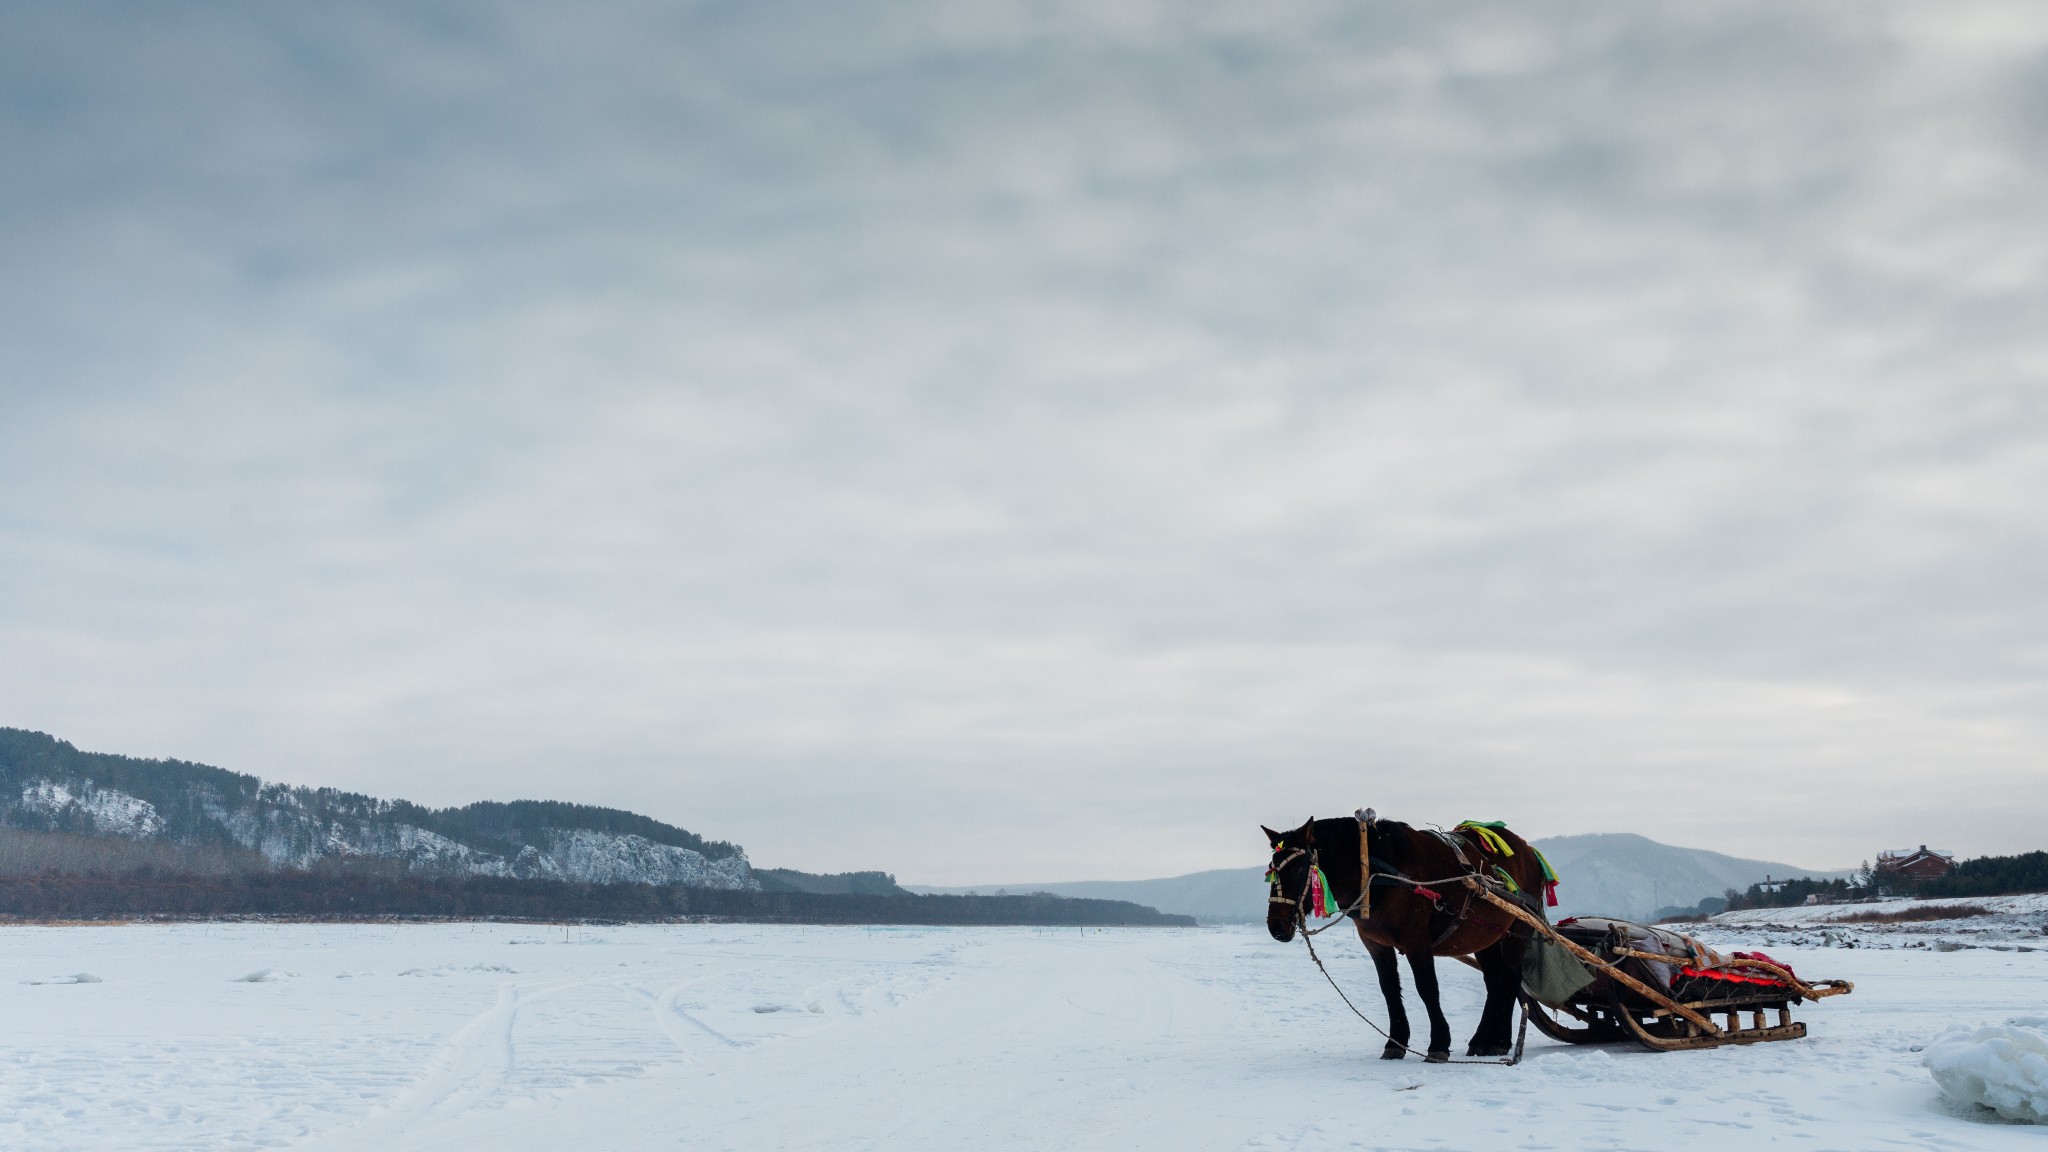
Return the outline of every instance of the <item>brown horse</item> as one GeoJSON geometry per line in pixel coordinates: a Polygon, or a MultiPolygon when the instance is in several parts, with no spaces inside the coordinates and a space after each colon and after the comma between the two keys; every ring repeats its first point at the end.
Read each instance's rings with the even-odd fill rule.
{"type": "Polygon", "coordinates": [[[1395,954],[1405,955],[1431,1024],[1426,1059],[1437,1063],[1450,1058],[1451,1031],[1440,1005],[1434,956],[1474,956],[1485,980],[1486,1004],[1467,1049],[1467,1056],[1500,1056],[1511,1052],[1513,1011],[1520,992],[1522,961],[1531,929],[1477,897],[1457,878],[1475,873],[1520,896],[1540,916],[1545,873],[1535,851],[1518,835],[1500,828],[1496,833],[1513,854],[1505,854],[1484,834],[1469,829],[1443,833],[1423,831],[1364,812],[1360,816],[1310,821],[1289,832],[1265,829],[1273,850],[1267,926],[1274,939],[1288,943],[1305,920],[1312,866],[1323,870],[1334,908],[1347,910],[1374,963],[1390,1017],[1389,1040],[1381,1058],[1402,1059],[1410,1033],[1395,954]],[[1360,901],[1361,890],[1370,883],[1369,906],[1360,901]],[[1511,884],[1499,885],[1503,872],[1511,884]]]}

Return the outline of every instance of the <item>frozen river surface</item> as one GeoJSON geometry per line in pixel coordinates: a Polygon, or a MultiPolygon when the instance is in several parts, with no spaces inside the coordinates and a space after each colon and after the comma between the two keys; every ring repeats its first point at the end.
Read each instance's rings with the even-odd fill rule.
{"type": "MultiPolygon", "coordinates": [[[[1281,947],[1255,928],[1165,930],[887,929],[722,926],[559,928],[482,924],[397,926],[225,925],[0,928],[0,1149],[567,1149],[584,1152],[638,1149],[1397,1149],[2048,1149],[2048,1129],[1988,1123],[1942,1101],[1915,1050],[1953,1023],[1979,1025],[2048,1010],[2048,952],[1786,950],[1803,975],[1854,979],[1856,994],[1804,1008],[1809,1040],[1700,1054],[1568,1048],[1535,1036],[1519,1069],[1378,1061],[1379,1040],[1344,1011],[1297,944],[1281,947]]],[[[1460,1045],[1477,1018],[1477,973],[1445,963],[1446,1001],[1460,1045]]],[[[1335,970],[1379,1014],[1362,948],[1331,935],[1335,970]]]]}

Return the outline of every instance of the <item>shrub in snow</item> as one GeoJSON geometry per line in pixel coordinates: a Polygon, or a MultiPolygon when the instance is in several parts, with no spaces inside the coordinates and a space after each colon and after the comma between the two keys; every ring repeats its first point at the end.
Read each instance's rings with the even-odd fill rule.
{"type": "Polygon", "coordinates": [[[1923,1060],[1944,1091],[1954,1099],[1987,1107],[2006,1119],[2048,1125],[2048,1017],[2020,1017],[2001,1027],[1953,1028],[1930,1045],[1923,1060]]]}

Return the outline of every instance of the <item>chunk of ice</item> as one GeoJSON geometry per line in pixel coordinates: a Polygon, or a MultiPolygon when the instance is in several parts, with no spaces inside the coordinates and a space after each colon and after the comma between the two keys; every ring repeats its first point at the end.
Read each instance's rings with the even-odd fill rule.
{"type": "Polygon", "coordinates": [[[1953,1099],[1989,1108],[2005,1119],[2048,1125],[2048,1018],[2020,1016],[1999,1027],[1953,1028],[1929,1046],[1923,1059],[1942,1089],[1953,1099]]]}

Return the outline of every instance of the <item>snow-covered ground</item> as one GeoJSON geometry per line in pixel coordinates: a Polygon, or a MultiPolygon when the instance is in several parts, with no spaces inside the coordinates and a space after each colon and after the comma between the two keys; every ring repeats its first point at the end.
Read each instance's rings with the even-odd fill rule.
{"type": "Polygon", "coordinates": [[[1923,900],[1901,898],[1859,903],[1743,910],[1676,927],[1717,946],[1724,942],[1760,946],[1811,945],[1845,947],[1964,949],[1979,948],[2009,951],[2048,951],[2048,893],[2009,896],[1923,900]],[[1985,914],[1892,923],[1858,921],[1857,917],[1906,913],[1930,914],[1943,910],[1981,908],[1985,914]]]}
{"type": "MultiPolygon", "coordinates": [[[[1803,1009],[1809,1040],[1695,1054],[1568,1048],[1534,1036],[1520,1068],[1379,1062],[1379,1040],[1344,1011],[1297,944],[1278,946],[1256,927],[1171,930],[891,929],[712,926],[551,929],[498,924],[363,926],[218,925],[0,928],[0,1149],[276,1148],[405,1150],[856,1149],[1743,1149],[2048,1148],[2048,1129],[1993,1123],[1943,1100],[1918,1051],[1953,1023],[1991,1027],[2048,1003],[2048,952],[1780,947],[1804,975],[1854,979],[1857,992],[1803,1009]]],[[[1445,964],[1446,999],[1461,1046],[1477,1015],[1477,974],[1445,964]]],[[[1356,997],[1380,1014],[1361,948],[1332,934],[1327,954],[1356,997]]]]}

